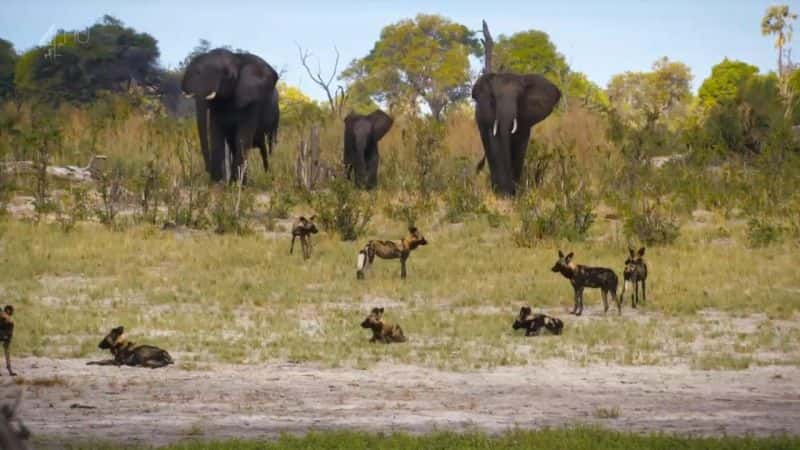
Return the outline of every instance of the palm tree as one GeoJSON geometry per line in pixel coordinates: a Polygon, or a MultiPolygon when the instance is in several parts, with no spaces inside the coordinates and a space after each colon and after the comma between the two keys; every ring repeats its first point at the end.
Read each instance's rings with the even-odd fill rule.
{"type": "Polygon", "coordinates": [[[791,22],[797,18],[797,14],[791,13],[788,5],[775,5],[768,8],[761,22],[761,31],[763,36],[775,35],[775,46],[778,50],[778,73],[780,77],[783,73],[783,48],[791,39],[793,29],[791,22]]]}

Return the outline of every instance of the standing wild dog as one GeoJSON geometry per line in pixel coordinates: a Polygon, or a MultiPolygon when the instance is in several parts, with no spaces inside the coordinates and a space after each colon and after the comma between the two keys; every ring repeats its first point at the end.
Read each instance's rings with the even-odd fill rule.
{"type": "Polygon", "coordinates": [[[379,308],[373,308],[370,314],[364,320],[361,324],[362,328],[372,329],[373,335],[369,342],[398,343],[405,342],[406,339],[400,326],[395,324],[391,324],[383,320],[384,307],[379,308]]]}
{"type": "Polygon", "coordinates": [[[526,336],[535,336],[539,334],[541,328],[545,328],[553,334],[560,335],[563,329],[563,323],[560,319],[548,316],[544,314],[533,314],[530,306],[523,306],[520,311],[518,316],[511,327],[515,330],[522,328],[526,330],[525,333],[526,336]]]}
{"type": "Polygon", "coordinates": [[[648,273],[647,265],[643,258],[645,251],[645,247],[641,247],[636,253],[632,248],[629,248],[629,256],[626,260],[623,275],[624,282],[622,291],[620,295],[620,302],[624,301],[624,295],[630,284],[633,284],[634,291],[631,295],[632,308],[636,308],[639,302],[639,285],[641,282],[642,296],[642,303],[646,303],[646,281],[648,273]]]}
{"type": "Polygon", "coordinates": [[[308,259],[311,253],[312,247],[310,235],[318,233],[318,230],[316,226],[313,222],[317,216],[313,215],[308,219],[302,216],[293,224],[292,231],[292,238],[290,250],[290,254],[292,254],[295,241],[295,239],[299,237],[303,256],[304,259],[308,259]]]}
{"type": "Polygon", "coordinates": [[[11,367],[10,360],[10,353],[9,349],[13,337],[14,327],[14,321],[12,317],[14,313],[14,309],[12,305],[6,305],[4,309],[0,313],[0,342],[2,342],[4,351],[7,370],[10,376],[16,376],[11,367]]]}
{"type": "Polygon", "coordinates": [[[604,312],[608,311],[609,307],[607,295],[610,293],[613,299],[617,304],[618,308],[618,312],[621,316],[621,308],[622,304],[621,299],[617,297],[617,291],[618,277],[610,268],[590,267],[575,264],[572,260],[574,255],[571,251],[566,257],[560,249],[558,252],[559,258],[551,270],[562,274],[565,278],[569,279],[574,291],[574,307],[570,314],[581,315],[583,310],[583,292],[584,288],[600,288],[602,292],[602,296],[604,305],[604,312]]]}
{"type": "Polygon", "coordinates": [[[357,263],[357,279],[363,279],[367,269],[373,262],[376,255],[383,259],[395,259],[399,258],[401,263],[401,278],[405,279],[407,274],[406,269],[406,262],[412,250],[422,245],[427,245],[427,241],[415,226],[409,227],[409,235],[399,241],[377,240],[369,241],[367,245],[359,251],[357,263]]]}
{"type": "Polygon", "coordinates": [[[99,343],[98,348],[110,350],[113,357],[111,360],[88,362],[87,365],[118,365],[139,366],[151,368],[159,368],[175,363],[168,352],[155,346],[145,345],[136,345],[132,342],[128,341],[124,333],[124,328],[120,326],[112,329],[106,337],[99,343]]]}

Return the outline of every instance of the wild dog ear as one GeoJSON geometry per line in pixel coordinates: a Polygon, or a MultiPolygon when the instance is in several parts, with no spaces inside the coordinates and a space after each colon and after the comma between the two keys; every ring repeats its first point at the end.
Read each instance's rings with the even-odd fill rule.
{"type": "Polygon", "coordinates": [[[413,226],[409,226],[408,231],[412,234],[418,233],[416,232],[418,231],[417,227],[413,226]]]}
{"type": "Polygon", "coordinates": [[[564,256],[563,252],[562,252],[559,248],[558,253],[559,258],[563,258],[564,256]]]}
{"type": "Polygon", "coordinates": [[[307,221],[307,220],[304,216],[300,216],[298,219],[298,221],[303,222],[307,221]]]}
{"type": "Polygon", "coordinates": [[[381,307],[379,308],[378,309],[379,313],[382,314],[384,313],[384,309],[385,308],[381,307]]]}
{"type": "Polygon", "coordinates": [[[575,253],[571,252],[570,253],[566,255],[565,259],[567,260],[565,261],[569,261],[573,258],[574,254],[575,253]]]}
{"type": "Polygon", "coordinates": [[[645,247],[643,247],[638,250],[638,255],[639,257],[643,257],[645,253],[645,247]]]}
{"type": "Polygon", "coordinates": [[[630,257],[634,257],[635,256],[635,252],[633,248],[629,247],[628,249],[629,251],[630,257]]]}
{"type": "Polygon", "coordinates": [[[316,215],[312,215],[308,220],[313,221],[316,219],[316,215]]]}
{"type": "Polygon", "coordinates": [[[119,326],[113,329],[112,328],[112,332],[116,333],[120,333],[120,334],[124,332],[124,328],[123,326],[119,326]]]}

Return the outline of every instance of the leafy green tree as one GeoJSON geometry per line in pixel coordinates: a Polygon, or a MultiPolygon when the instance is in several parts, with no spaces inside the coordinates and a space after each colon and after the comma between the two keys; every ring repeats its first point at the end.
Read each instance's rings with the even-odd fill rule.
{"type": "Polygon", "coordinates": [[[15,69],[15,85],[24,95],[49,102],[69,101],[74,102],[87,102],[93,100],[100,90],[117,91],[127,89],[132,81],[144,84],[156,84],[158,76],[157,61],[159,54],[156,40],[152,36],[125,27],[119,20],[106,15],[102,20],[85,31],[60,31],[47,46],[35,48],[20,56],[15,69]]]}
{"type": "Polygon", "coordinates": [[[759,69],[755,66],[739,61],[726,59],[713,67],[710,76],[704,80],[698,91],[698,96],[701,103],[704,107],[711,107],[721,102],[731,101],[736,98],[743,83],[758,73],[759,69]]]}
{"type": "Polygon", "coordinates": [[[14,67],[18,58],[12,44],[8,41],[0,39],[0,101],[6,100],[12,96],[14,92],[14,67]]]}
{"type": "Polygon", "coordinates": [[[775,35],[775,47],[778,51],[778,73],[782,76],[784,72],[783,58],[784,48],[787,43],[791,41],[793,28],[791,22],[797,19],[797,15],[791,12],[788,5],[775,5],[769,7],[762,19],[761,24],[761,31],[764,36],[775,35]]]}
{"type": "Polygon", "coordinates": [[[370,92],[373,100],[387,103],[391,106],[404,106],[415,108],[418,102],[424,102],[436,120],[440,120],[447,107],[454,102],[467,98],[470,92],[469,55],[480,56],[480,45],[467,28],[441,16],[420,14],[415,19],[407,19],[384,27],[378,40],[368,55],[363,58],[354,60],[341,76],[360,91],[370,92]]]}
{"type": "Polygon", "coordinates": [[[297,130],[303,129],[310,124],[322,121],[326,115],[320,105],[305,94],[299,89],[282,82],[278,82],[278,89],[280,97],[281,124],[281,128],[285,128],[297,130]]]}
{"type": "Polygon", "coordinates": [[[660,59],[653,64],[653,70],[649,72],[627,72],[613,77],[607,89],[608,97],[612,107],[620,120],[626,125],[643,128],[652,126],[661,119],[669,120],[685,111],[685,106],[691,97],[690,85],[692,78],[691,69],[683,63],[672,61],[665,57],[660,59]]]}
{"type": "Polygon", "coordinates": [[[494,60],[493,64],[497,72],[510,72],[522,74],[534,73],[543,75],[560,87],[566,102],[577,101],[587,106],[599,106],[604,107],[608,106],[608,101],[602,89],[587,78],[585,74],[571,70],[564,57],[557,49],[547,33],[537,30],[529,30],[516,33],[510,36],[500,35],[494,46],[493,55],[494,60]]]}
{"type": "Polygon", "coordinates": [[[493,58],[496,72],[511,72],[523,74],[530,73],[541,74],[556,82],[560,81],[570,69],[563,55],[557,51],[556,46],[552,43],[548,34],[538,30],[530,30],[516,33],[510,36],[500,35],[495,44],[493,58]]]}

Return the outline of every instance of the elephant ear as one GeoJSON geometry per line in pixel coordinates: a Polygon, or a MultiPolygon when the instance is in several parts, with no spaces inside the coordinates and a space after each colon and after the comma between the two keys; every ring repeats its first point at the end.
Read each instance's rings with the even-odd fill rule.
{"type": "Polygon", "coordinates": [[[235,102],[237,108],[241,108],[259,100],[267,98],[271,95],[275,88],[278,78],[277,73],[270,67],[261,67],[255,64],[246,64],[240,70],[234,94],[235,102]]]}
{"type": "Polygon", "coordinates": [[[478,100],[481,98],[486,98],[487,96],[491,96],[491,84],[490,82],[494,74],[485,74],[478,78],[472,88],[471,96],[474,100],[478,100]]]}
{"type": "Polygon", "coordinates": [[[518,107],[519,110],[518,115],[525,121],[527,126],[532,126],[540,122],[550,115],[562,96],[560,90],[552,83],[544,77],[540,75],[525,75],[522,80],[524,89],[518,107]]]}
{"type": "Polygon", "coordinates": [[[386,113],[380,110],[376,110],[367,116],[372,126],[374,140],[379,141],[390,130],[393,124],[393,119],[386,113]]]}

